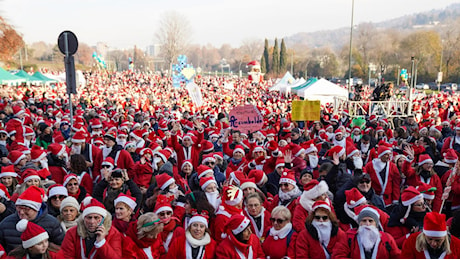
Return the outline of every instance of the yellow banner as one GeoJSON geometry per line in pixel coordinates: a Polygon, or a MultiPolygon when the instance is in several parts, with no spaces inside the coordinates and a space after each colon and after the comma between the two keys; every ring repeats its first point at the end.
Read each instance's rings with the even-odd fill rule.
{"type": "Polygon", "coordinates": [[[318,100],[312,101],[306,100],[304,101],[292,101],[292,120],[295,121],[313,121],[320,120],[320,101],[318,100]]]}

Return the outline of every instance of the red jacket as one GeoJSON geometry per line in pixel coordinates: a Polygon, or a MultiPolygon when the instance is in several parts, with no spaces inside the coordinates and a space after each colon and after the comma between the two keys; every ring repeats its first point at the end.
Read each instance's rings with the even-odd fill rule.
{"type": "Polygon", "coordinates": [[[199,160],[201,149],[201,144],[200,144],[203,139],[203,130],[201,133],[197,132],[198,134],[196,142],[191,146],[189,148],[188,152],[186,153],[185,147],[179,143],[177,139],[177,135],[171,135],[171,143],[173,148],[177,154],[177,165],[182,165],[183,161],[188,159],[192,161],[193,168],[195,169],[199,166],[201,162],[199,160]]]}
{"type": "Polygon", "coordinates": [[[51,174],[52,178],[55,182],[59,184],[63,184],[64,177],[67,175],[67,172],[65,168],[57,166],[49,166],[48,168],[51,174]]]}
{"type": "Polygon", "coordinates": [[[122,257],[122,234],[115,228],[110,228],[108,234],[105,238],[105,242],[102,246],[98,248],[95,245],[92,249],[89,255],[85,255],[86,251],[86,247],[84,239],[77,234],[78,225],[68,230],[65,236],[60,250],[58,254],[58,258],[67,259],[74,259],[93,258],[102,259],[100,258],[109,259],[118,259],[122,257]]]}
{"type": "MultiPolygon", "coordinates": [[[[344,241],[339,241],[334,249],[333,253],[331,258],[335,258],[342,259],[346,258],[359,259],[365,259],[365,255],[361,255],[360,248],[358,243],[356,229],[351,230],[347,231],[347,239],[344,241]]],[[[375,259],[398,259],[401,254],[401,250],[397,246],[395,241],[392,236],[387,233],[380,231],[381,237],[380,243],[379,243],[377,248],[374,248],[375,257],[375,259]]]]}
{"type": "MultiPolygon", "coordinates": [[[[432,206],[432,211],[434,211],[439,212],[441,207],[442,201],[441,197],[443,192],[441,180],[437,174],[433,174],[429,179],[427,183],[431,186],[436,188],[435,195],[432,206]]],[[[418,175],[413,167],[411,167],[411,162],[405,160],[403,164],[402,171],[404,174],[405,172],[406,180],[406,184],[410,186],[414,186],[414,187],[418,186],[423,182],[421,177],[418,175]]]]}
{"type": "Polygon", "coordinates": [[[125,150],[121,150],[117,152],[114,160],[116,167],[122,169],[126,169],[128,173],[128,175],[130,179],[134,178],[135,174],[133,168],[134,170],[134,162],[129,152],[125,150]]]}
{"type": "Polygon", "coordinates": [[[385,230],[387,232],[392,235],[392,236],[395,240],[399,248],[402,248],[404,242],[410,233],[410,232],[409,228],[406,227],[401,225],[401,226],[386,227],[385,230]]]}
{"type": "MultiPolygon", "coordinates": [[[[293,215],[294,217],[294,214],[296,207],[298,204],[298,198],[296,198],[288,204],[285,206],[290,210],[291,214],[291,220],[293,215]]],[[[274,208],[281,205],[279,200],[279,196],[277,193],[273,199],[271,205],[266,209],[271,212],[274,208]]]]}
{"type": "MultiPolygon", "coordinates": [[[[400,184],[401,180],[399,171],[396,165],[392,162],[388,162],[386,168],[386,180],[381,180],[380,174],[375,172],[374,165],[375,161],[373,160],[368,162],[364,168],[363,171],[369,174],[371,178],[372,183],[372,187],[377,195],[383,195],[383,199],[386,206],[391,205],[391,204],[399,201],[400,193],[400,184]]],[[[379,160],[378,158],[374,160],[379,160]]]]}
{"type": "Polygon", "coordinates": [[[247,244],[244,244],[236,240],[233,234],[229,234],[227,238],[222,241],[218,246],[216,252],[216,259],[248,259],[265,258],[262,248],[260,244],[259,240],[255,234],[251,234],[250,238],[247,244]],[[242,254],[242,256],[239,255],[242,254]]]}
{"type": "Polygon", "coordinates": [[[93,181],[91,177],[88,172],[83,172],[79,176],[78,175],[79,179],[80,186],[84,187],[86,191],[90,194],[93,194],[93,181]]]}
{"type": "MultiPolygon", "coordinates": [[[[423,251],[419,252],[416,249],[416,240],[418,236],[421,232],[417,232],[410,235],[405,242],[402,249],[401,258],[404,259],[427,259],[426,255],[430,256],[429,255],[428,252],[423,251]]],[[[447,259],[456,259],[460,258],[460,239],[454,236],[451,236],[450,248],[452,252],[452,253],[440,258],[447,259]]]]}
{"type": "Polygon", "coordinates": [[[279,238],[275,239],[275,237],[269,233],[263,242],[262,248],[267,258],[274,259],[280,259],[285,257],[294,258],[296,257],[296,241],[298,237],[297,233],[291,229],[293,232],[290,238],[290,241],[288,241],[288,234],[283,238],[279,238]]]}
{"type": "Polygon", "coordinates": [[[263,241],[268,231],[272,225],[270,219],[271,215],[269,210],[263,209],[264,212],[261,216],[262,225],[261,226],[261,230],[256,230],[257,226],[252,216],[251,217],[249,213],[248,212],[246,207],[243,211],[244,215],[251,221],[251,229],[252,233],[256,235],[257,237],[263,241]]]}
{"type": "Polygon", "coordinates": [[[295,208],[294,213],[292,218],[292,222],[294,230],[299,233],[305,229],[305,225],[306,219],[308,215],[308,211],[299,203],[298,202],[295,208]]]}
{"type": "MultiPolygon", "coordinates": [[[[191,246],[186,242],[186,238],[185,233],[183,236],[179,237],[173,241],[172,241],[167,255],[166,258],[171,259],[186,259],[188,258],[186,254],[187,247],[191,246]]],[[[210,243],[205,246],[204,249],[204,254],[202,258],[200,259],[214,259],[215,257],[215,253],[217,244],[211,237],[211,239],[210,243]]]]}
{"type": "Polygon", "coordinates": [[[139,161],[135,163],[134,170],[135,175],[133,179],[133,181],[140,187],[142,187],[149,188],[153,173],[153,169],[151,163],[149,162],[144,163],[146,164],[141,164],[141,162],[139,161]]]}
{"type": "Polygon", "coordinates": [[[161,234],[160,232],[159,238],[160,236],[162,243],[163,241],[163,246],[165,251],[165,255],[162,255],[161,258],[165,258],[166,255],[169,251],[169,249],[172,243],[172,241],[174,241],[180,237],[183,236],[185,236],[185,230],[180,226],[176,226],[173,231],[166,233],[164,230],[161,234]]]}
{"type": "MultiPolygon", "coordinates": [[[[316,237],[316,239],[312,236],[311,232],[317,232],[315,228],[311,225],[311,229],[305,229],[298,234],[296,243],[295,252],[295,258],[300,259],[326,259],[326,254],[320,242],[316,237]]],[[[335,229],[337,230],[335,234],[331,234],[330,240],[327,246],[327,250],[331,256],[339,242],[346,243],[347,239],[346,233],[337,227],[335,229]]],[[[317,234],[314,235],[318,236],[317,234]]]]}

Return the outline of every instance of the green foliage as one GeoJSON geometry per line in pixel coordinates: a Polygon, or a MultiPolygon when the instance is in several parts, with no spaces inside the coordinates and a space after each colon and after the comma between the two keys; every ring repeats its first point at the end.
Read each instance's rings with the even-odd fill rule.
{"type": "Polygon", "coordinates": [[[266,64],[265,57],[266,56],[262,55],[260,63],[261,65],[261,71],[262,73],[266,73],[267,72],[266,68],[266,64]]]}
{"type": "Polygon", "coordinates": [[[275,38],[274,49],[273,48],[272,61],[272,71],[276,77],[280,72],[280,64],[279,53],[278,42],[277,38],[275,38]]]}
{"type": "Polygon", "coordinates": [[[280,59],[280,72],[283,72],[287,70],[286,68],[287,64],[287,51],[284,39],[283,38],[281,42],[280,59]]]}
{"type": "MultiPolygon", "coordinates": [[[[264,48],[263,56],[265,64],[265,73],[269,73],[270,71],[270,67],[269,52],[269,48],[268,39],[265,39],[264,48]]],[[[263,69],[262,72],[264,72],[263,69]]]]}

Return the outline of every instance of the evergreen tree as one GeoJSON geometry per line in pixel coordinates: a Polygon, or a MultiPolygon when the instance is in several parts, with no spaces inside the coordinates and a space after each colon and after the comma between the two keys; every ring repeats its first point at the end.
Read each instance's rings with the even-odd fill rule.
{"type": "MultiPolygon", "coordinates": [[[[270,66],[269,61],[270,63],[269,56],[269,50],[268,39],[265,39],[265,42],[263,56],[264,59],[260,61],[263,62],[265,62],[264,66],[265,68],[265,72],[263,69],[262,72],[267,73],[271,72],[270,71],[270,66]]],[[[262,65],[261,66],[262,68],[262,65]]]]}
{"type": "Polygon", "coordinates": [[[262,73],[266,73],[267,72],[266,68],[266,64],[265,57],[266,56],[262,55],[260,63],[261,65],[261,71],[262,73]]]}
{"type": "Polygon", "coordinates": [[[279,51],[277,38],[275,38],[274,49],[273,48],[272,63],[272,71],[275,75],[276,76],[279,74],[280,70],[280,64],[279,51]]]}
{"type": "MultiPolygon", "coordinates": [[[[280,59],[280,72],[283,72],[287,70],[287,52],[285,42],[283,38],[281,42],[280,59]]],[[[291,72],[292,74],[292,71],[291,72]]]]}

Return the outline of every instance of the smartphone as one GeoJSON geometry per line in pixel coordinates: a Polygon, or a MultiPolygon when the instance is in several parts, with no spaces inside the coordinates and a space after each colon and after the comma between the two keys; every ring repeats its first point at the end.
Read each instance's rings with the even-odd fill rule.
{"type": "Polygon", "coordinates": [[[101,220],[101,221],[98,225],[98,226],[102,226],[104,222],[105,218],[103,216],[101,220]]]}

